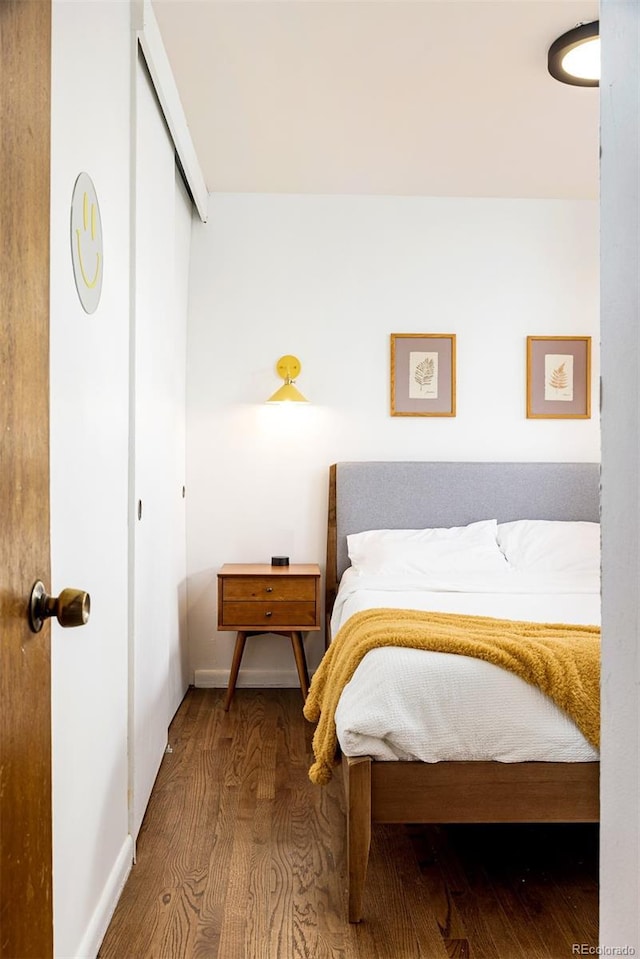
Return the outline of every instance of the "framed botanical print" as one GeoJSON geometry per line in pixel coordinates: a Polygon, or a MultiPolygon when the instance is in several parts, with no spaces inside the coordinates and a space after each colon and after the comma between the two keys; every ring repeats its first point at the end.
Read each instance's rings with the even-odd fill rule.
{"type": "Polygon", "coordinates": [[[391,416],[456,416],[456,334],[408,333],[391,333],[391,416]]]}
{"type": "Polygon", "coordinates": [[[591,336],[568,337],[554,336],[528,336],[527,341],[527,418],[590,418],[591,380],[591,336]]]}

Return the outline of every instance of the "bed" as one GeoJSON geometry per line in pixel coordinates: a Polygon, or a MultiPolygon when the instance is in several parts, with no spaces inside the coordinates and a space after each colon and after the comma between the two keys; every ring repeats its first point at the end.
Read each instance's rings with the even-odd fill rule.
{"type": "MultiPolygon", "coordinates": [[[[387,755],[389,744],[382,734],[382,747],[367,748],[367,730],[358,742],[348,737],[349,719],[342,721],[341,761],[346,796],[349,921],[361,921],[372,823],[596,822],[599,815],[599,767],[597,750],[564,718],[568,740],[550,754],[524,751],[522,760],[516,748],[496,759],[466,759],[463,745],[447,754],[446,742],[433,754],[422,755],[402,742],[387,755]]],[[[348,553],[348,536],[352,554],[362,532],[376,530],[427,530],[482,526],[490,518],[506,536],[524,520],[566,525],[566,520],[589,529],[599,524],[599,465],[587,463],[505,463],[343,462],[330,467],[326,583],[327,646],[338,627],[361,607],[348,553]]],[[[559,585],[549,601],[555,615],[534,614],[530,618],[548,622],[590,622],[598,615],[599,588],[576,577],[576,587],[559,585]]],[[[516,602],[513,585],[495,587],[493,574],[477,590],[480,604],[467,608],[471,615],[491,615],[529,619],[516,611],[534,609],[547,601],[543,595],[524,596],[524,607],[516,602]],[[493,592],[509,594],[494,612],[493,592]]],[[[466,580],[461,575],[458,586],[445,582],[428,587],[423,601],[427,609],[435,596],[451,594],[458,602],[466,580]]],[[[407,598],[397,586],[381,594],[373,587],[368,605],[400,606],[407,598]]],[[[369,666],[379,649],[366,655],[358,669],[369,666]]],[[[405,651],[419,658],[440,656],[419,650],[405,651]]],[[[504,672],[493,665],[481,663],[482,668],[504,672]]],[[[349,686],[341,696],[338,718],[349,686]]],[[[535,594],[539,587],[524,588],[535,594]]],[[[384,660],[379,668],[390,669],[384,660]]]]}

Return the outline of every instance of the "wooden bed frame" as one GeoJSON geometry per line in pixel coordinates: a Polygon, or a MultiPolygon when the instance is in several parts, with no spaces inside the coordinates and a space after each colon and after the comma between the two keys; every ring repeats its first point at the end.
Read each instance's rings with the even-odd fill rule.
{"type": "MultiPolygon", "coordinates": [[[[342,757],[342,763],[347,809],[348,913],[350,922],[360,922],[373,823],[498,823],[521,822],[596,822],[599,818],[599,762],[567,763],[526,762],[522,763],[478,762],[380,762],[367,757],[342,757]]],[[[329,638],[329,622],[339,583],[336,465],[330,467],[326,584],[327,642],[329,638]]],[[[460,520],[459,526],[494,514],[460,520]]],[[[504,522],[517,516],[499,518],[504,522]]],[[[581,518],[569,515],[567,519],[581,518]]]]}

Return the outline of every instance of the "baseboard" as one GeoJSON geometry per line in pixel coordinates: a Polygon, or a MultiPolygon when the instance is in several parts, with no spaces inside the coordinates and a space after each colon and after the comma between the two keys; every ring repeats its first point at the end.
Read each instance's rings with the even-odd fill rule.
{"type": "MultiPolygon", "coordinates": [[[[284,669],[280,670],[273,670],[241,669],[236,688],[281,688],[300,687],[299,679],[296,671],[284,669]]],[[[194,675],[194,685],[199,688],[226,688],[229,680],[229,669],[196,669],[194,675]]]]}
{"type": "Polygon", "coordinates": [[[75,959],[95,959],[112,917],[132,867],[133,857],[133,841],[130,834],[125,840],[107,881],[97,906],[92,916],[82,941],[75,954],[75,959]]]}

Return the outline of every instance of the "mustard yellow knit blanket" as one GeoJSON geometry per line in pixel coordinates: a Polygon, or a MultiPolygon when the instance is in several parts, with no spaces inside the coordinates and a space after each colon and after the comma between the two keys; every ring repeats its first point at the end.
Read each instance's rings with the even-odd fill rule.
{"type": "Polygon", "coordinates": [[[309,721],[318,723],[313,739],[314,762],[308,775],[314,783],[325,784],[331,777],[331,770],[337,761],[337,741],[334,714],[342,691],[366,653],[373,649],[385,646],[409,647],[475,657],[507,669],[538,688],[571,717],[588,741],[598,748],[599,742],[600,628],[593,626],[524,622],[458,614],[379,608],[356,613],[342,626],[323,658],[313,678],[304,708],[304,715],[309,721]]]}

